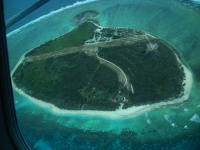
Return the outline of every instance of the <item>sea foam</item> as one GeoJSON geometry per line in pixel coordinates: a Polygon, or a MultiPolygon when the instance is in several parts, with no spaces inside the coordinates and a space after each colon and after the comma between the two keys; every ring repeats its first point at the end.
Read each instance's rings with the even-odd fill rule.
{"type": "Polygon", "coordinates": [[[71,5],[69,5],[65,7],[63,7],[57,10],[53,11],[51,11],[51,12],[36,19],[31,21],[28,23],[24,25],[19,28],[12,31],[7,34],[6,37],[9,37],[14,35],[18,33],[30,25],[34,24],[35,23],[39,22],[51,16],[61,12],[67,9],[73,8],[78,6],[93,2],[97,1],[99,0],[84,0],[86,1],[79,2],[79,1],[71,5]]]}

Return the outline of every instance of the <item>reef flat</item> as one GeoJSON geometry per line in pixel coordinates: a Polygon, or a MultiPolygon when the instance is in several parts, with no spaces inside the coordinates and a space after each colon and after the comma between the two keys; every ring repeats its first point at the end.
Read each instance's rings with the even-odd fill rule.
{"type": "Polygon", "coordinates": [[[91,21],[97,23],[98,25],[98,21],[95,19],[96,15],[97,17],[99,13],[97,11],[93,10],[88,10],[83,12],[82,12],[78,14],[73,17],[72,22],[76,23],[74,24],[78,24],[78,25],[83,23],[87,21],[91,21]]]}
{"type": "Polygon", "coordinates": [[[70,32],[37,47],[25,54],[23,58],[14,71],[12,75],[13,83],[26,94],[30,96],[52,104],[61,109],[74,110],[93,110],[112,111],[118,109],[124,109],[136,106],[153,104],[165,101],[173,101],[173,99],[182,97],[184,95],[185,79],[186,78],[183,65],[180,60],[175,50],[168,44],[162,40],[143,31],[127,28],[113,28],[103,27],[91,22],[85,22],[70,32]]]}

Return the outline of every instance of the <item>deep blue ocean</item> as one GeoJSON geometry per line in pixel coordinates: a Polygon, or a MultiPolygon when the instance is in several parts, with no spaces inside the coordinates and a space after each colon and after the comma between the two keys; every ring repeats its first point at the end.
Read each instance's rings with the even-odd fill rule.
{"type": "MultiPolygon", "coordinates": [[[[77,2],[81,2],[86,0],[51,0],[48,2],[40,8],[18,22],[13,26],[8,29],[8,32],[18,28],[23,25],[31,21],[32,20],[36,19],[43,15],[50,13],[50,12],[61,8],[69,5],[69,6],[77,2]]],[[[37,1],[35,0],[14,0],[16,1],[10,0],[4,0],[4,4],[5,20],[6,20],[25,9],[37,1]]],[[[196,8],[200,8],[200,1],[196,0],[173,0],[179,2],[186,5],[190,5],[196,7],[196,8]]]]}
{"type": "MultiPolygon", "coordinates": [[[[78,0],[51,0],[51,1],[18,22],[7,30],[7,38],[11,71],[22,55],[29,50],[47,41],[55,38],[72,30],[75,26],[69,22],[72,16],[85,10],[94,9],[100,12],[98,19],[102,26],[112,26],[129,27],[147,31],[165,40],[179,51],[182,58],[194,75],[195,82],[188,102],[172,106],[167,106],[161,109],[155,110],[139,116],[131,118],[119,119],[112,119],[95,116],[73,115],[68,115],[56,113],[45,107],[39,106],[25,97],[14,91],[15,104],[18,122],[21,132],[31,149],[40,150],[130,150],[165,150],[169,149],[178,150],[200,150],[200,79],[197,77],[200,76],[200,63],[199,59],[200,55],[200,0],[143,0],[101,0],[73,7],[62,11],[29,24],[31,21],[67,6],[73,6],[78,0]],[[169,116],[171,121],[177,123],[178,128],[173,128],[169,122],[164,116],[169,116]],[[147,125],[147,119],[151,119],[152,125],[147,125]],[[192,122],[189,119],[196,115],[196,120],[192,122]],[[184,129],[187,124],[188,130],[184,129]]],[[[4,0],[5,19],[8,19],[17,13],[23,10],[35,2],[37,0],[4,0]]],[[[80,3],[89,0],[79,0],[80,3]]]]}
{"type": "MultiPolygon", "coordinates": [[[[31,13],[31,14],[24,18],[8,29],[8,32],[18,28],[25,24],[42,16],[51,12],[52,11],[54,11],[66,6],[74,4],[78,0],[51,0],[44,5],[35,11],[31,13]]],[[[36,2],[36,0],[14,0],[16,1],[10,0],[4,0],[4,4],[5,20],[6,20],[18,13],[22,11],[36,2]]],[[[83,0],[79,0],[79,2],[85,1],[83,0]]]]}

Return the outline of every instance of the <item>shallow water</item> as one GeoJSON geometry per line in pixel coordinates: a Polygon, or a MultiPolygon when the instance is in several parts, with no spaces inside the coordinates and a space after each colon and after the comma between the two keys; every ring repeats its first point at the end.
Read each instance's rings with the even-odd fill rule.
{"type": "Polygon", "coordinates": [[[70,115],[56,114],[49,110],[35,104],[14,91],[15,101],[18,119],[20,128],[27,142],[32,149],[146,149],[198,149],[200,146],[200,124],[198,121],[199,117],[194,117],[196,121],[189,121],[196,113],[196,116],[200,115],[200,72],[197,71],[200,69],[200,29],[200,10],[197,4],[192,5],[193,2],[166,1],[162,0],[146,0],[142,1],[138,0],[102,0],[81,5],[59,11],[30,23],[16,32],[8,33],[8,42],[10,65],[11,71],[23,53],[51,39],[53,39],[72,30],[76,26],[70,21],[75,15],[85,10],[94,9],[100,13],[97,18],[102,26],[127,27],[140,29],[148,32],[163,39],[177,49],[181,56],[184,62],[192,72],[194,80],[193,87],[189,100],[181,104],[171,105],[134,117],[119,119],[112,119],[96,116],[70,115]]]}

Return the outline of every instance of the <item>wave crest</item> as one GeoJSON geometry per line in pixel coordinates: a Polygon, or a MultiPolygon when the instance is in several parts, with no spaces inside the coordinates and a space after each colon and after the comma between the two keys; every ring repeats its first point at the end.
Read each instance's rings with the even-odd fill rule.
{"type": "Polygon", "coordinates": [[[9,37],[14,35],[18,33],[22,30],[29,26],[30,25],[31,25],[38,22],[42,21],[44,19],[56,14],[65,10],[68,9],[76,7],[82,5],[93,2],[97,1],[99,0],[86,0],[81,2],[79,1],[78,1],[75,3],[71,5],[67,5],[66,7],[61,7],[60,9],[53,11],[51,11],[51,12],[36,19],[31,21],[28,23],[24,25],[19,28],[12,31],[7,34],[6,37],[9,37]]]}

